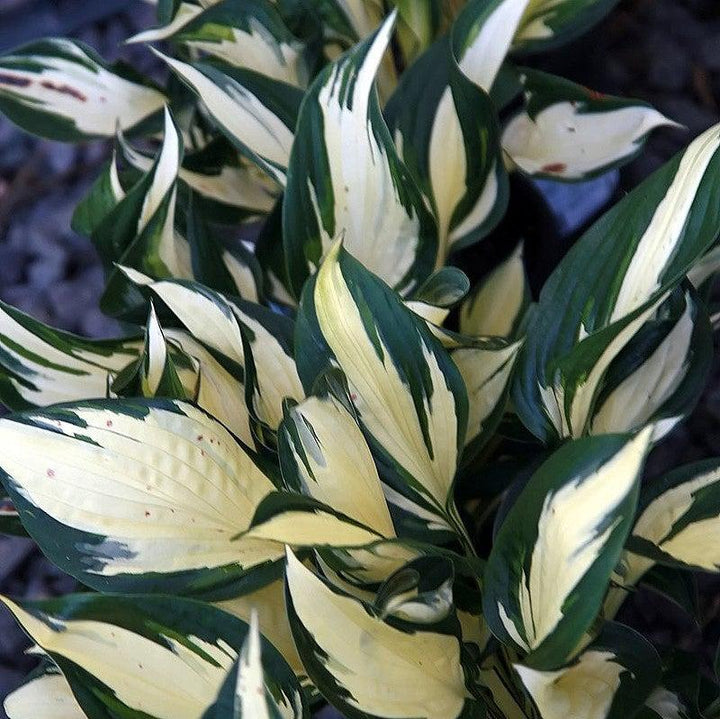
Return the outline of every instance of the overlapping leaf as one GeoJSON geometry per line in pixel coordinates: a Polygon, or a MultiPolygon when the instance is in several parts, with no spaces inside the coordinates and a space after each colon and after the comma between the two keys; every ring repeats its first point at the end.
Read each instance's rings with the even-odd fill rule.
{"type": "Polygon", "coordinates": [[[713,242],[720,228],[720,128],[714,126],[696,139],[687,150],[656,172],[592,226],[560,263],[544,287],[526,339],[513,396],[516,410],[527,427],[543,441],[584,434],[593,413],[599,390],[608,367],[647,320],[651,318],[669,292],[713,242]]]}
{"type": "Polygon", "coordinates": [[[164,40],[181,43],[193,51],[207,54],[232,66],[248,69],[282,82],[301,87],[307,83],[309,69],[302,45],[289,31],[271,0],[224,0],[205,9],[181,5],[173,20],[166,26],[140,33],[133,38],[134,42],[164,40]]]}
{"type": "Polygon", "coordinates": [[[595,642],[589,647],[569,666],[553,671],[542,671],[517,664],[515,668],[543,719],[561,719],[569,716],[587,719],[620,719],[634,714],[649,696],[660,676],[660,660],[653,646],[638,633],[620,624],[608,624],[595,642]]]}
{"type": "Polygon", "coordinates": [[[134,360],[143,344],[138,338],[115,340],[89,340],[51,328],[7,305],[0,303],[0,401],[11,409],[26,409],[32,407],[41,407],[60,402],[106,397],[114,374],[134,360]]]}
{"type": "Polygon", "coordinates": [[[198,593],[268,581],[283,548],[257,540],[235,541],[235,536],[247,528],[258,504],[275,487],[251,455],[221,424],[190,404],[165,400],[118,400],[90,402],[17,415],[0,421],[0,436],[6,449],[0,462],[6,486],[28,530],[52,560],[89,586],[104,589],[198,593]]]}
{"type": "Polygon", "coordinates": [[[413,173],[434,208],[439,237],[438,262],[442,263],[449,252],[459,249],[480,239],[491,230],[503,215],[508,200],[508,185],[499,143],[499,132],[495,108],[487,94],[468,80],[459,70],[453,58],[448,37],[436,42],[404,75],[386,110],[386,116],[402,159],[413,173]]]}
{"type": "Polygon", "coordinates": [[[100,137],[113,137],[118,126],[126,130],[137,127],[142,121],[160,111],[167,100],[161,92],[137,80],[118,68],[111,68],[90,48],[84,44],[67,39],[47,39],[25,45],[0,58],[0,111],[26,131],[56,140],[75,141],[100,137]]]}
{"type": "Polygon", "coordinates": [[[189,63],[166,56],[161,55],[172,71],[197,95],[220,129],[239,151],[281,185],[285,185],[285,174],[293,142],[295,125],[303,93],[299,89],[250,70],[205,62],[189,63]]]}
{"type": "Polygon", "coordinates": [[[292,289],[298,296],[308,275],[315,270],[336,239],[342,236],[347,250],[367,267],[395,288],[407,292],[418,286],[431,272],[437,256],[436,228],[420,191],[398,155],[380,110],[373,82],[382,57],[389,42],[395,18],[393,13],[371,37],[359,44],[321,72],[306,95],[299,118],[295,142],[291,156],[283,208],[283,240],[292,289]]]}
{"type": "Polygon", "coordinates": [[[618,435],[577,440],[556,451],[533,476],[506,516],[494,542],[486,570],[484,588],[484,615],[494,634],[516,649],[526,653],[529,665],[542,670],[554,669],[568,661],[597,614],[631,526],[639,492],[638,481],[652,431],[648,429],[632,440],[618,435]]]}
{"type": "Polygon", "coordinates": [[[287,592],[291,626],[299,652],[311,678],[327,698],[344,713],[363,719],[392,716],[405,718],[446,719],[469,716],[479,709],[465,687],[457,620],[451,616],[433,624],[419,624],[396,618],[382,618],[380,611],[333,588],[304,566],[289,552],[287,570],[287,592]]]}
{"type": "Polygon", "coordinates": [[[245,675],[255,690],[259,686],[282,707],[283,715],[295,719],[306,717],[299,686],[293,673],[271,644],[252,633],[245,622],[209,605],[176,597],[134,597],[81,594],[43,602],[16,603],[6,598],[2,600],[21,626],[61,669],[87,719],[96,719],[119,714],[130,719],[197,719],[215,706],[220,691],[239,654],[241,667],[248,654],[254,655],[252,664],[245,675]],[[259,665],[260,650],[263,658],[259,665]]]}
{"type": "Polygon", "coordinates": [[[452,487],[459,454],[464,442],[467,417],[467,395],[462,379],[456,367],[422,320],[405,307],[397,295],[344,250],[338,242],[329,253],[316,276],[305,288],[297,324],[296,350],[300,375],[306,387],[311,387],[324,368],[334,361],[345,374],[361,426],[376,457],[380,461],[386,496],[392,505],[422,532],[452,530],[458,527],[452,496],[452,487]]]}

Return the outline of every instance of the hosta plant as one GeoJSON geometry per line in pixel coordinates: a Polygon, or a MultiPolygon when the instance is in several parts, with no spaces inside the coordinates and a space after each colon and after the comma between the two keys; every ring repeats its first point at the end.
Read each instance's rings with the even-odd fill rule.
{"type": "Polygon", "coordinates": [[[45,601],[1,599],[33,641],[42,664],[4,703],[10,719],[238,719],[308,717],[326,702],[351,719],[565,719],[719,717],[718,683],[700,658],[657,645],[616,619],[624,600],[642,584],[692,610],[693,570],[716,572],[720,563],[720,458],[644,476],[646,455],[694,409],[712,364],[712,314],[708,287],[720,261],[720,126],[707,131],[593,224],[556,267],[537,297],[531,297],[520,238],[497,227],[508,211],[510,175],[581,181],[632,160],[653,128],[674,123],[643,102],[605,96],[526,66],[534,53],[574,38],[611,9],[612,0],[235,0],[159,3],[157,26],[129,40],[150,46],[167,72],[165,86],[103,61],[92,49],[66,38],[34,42],[0,58],[0,110],[25,130],[62,141],[112,137],[113,156],[75,212],[73,227],[91,238],[107,270],[102,309],[123,322],[122,338],[91,341],[50,328],[6,305],[0,306],[0,399],[12,412],[0,421],[0,468],[6,493],[0,520],[5,532],[27,532],[54,563],[78,580],[77,593],[45,601]],[[463,251],[491,235],[505,259],[473,283],[456,267],[463,251]]]}

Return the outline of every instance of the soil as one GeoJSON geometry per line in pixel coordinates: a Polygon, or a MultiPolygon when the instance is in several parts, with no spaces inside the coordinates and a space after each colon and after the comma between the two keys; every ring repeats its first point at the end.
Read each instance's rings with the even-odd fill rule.
{"type": "MultiPolygon", "coordinates": [[[[95,337],[112,336],[117,330],[115,323],[102,316],[97,307],[103,279],[96,254],[89,243],[68,228],[73,207],[87,189],[109,153],[106,142],[81,146],[65,145],[29,138],[0,116],[0,298],[57,327],[95,337]]],[[[568,47],[527,62],[606,93],[642,98],[687,127],[687,131],[663,130],[654,134],[642,155],[619,174],[620,191],[630,189],[702,131],[720,120],[720,4],[715,0],[622,0],[614,12],[593,31],[568,47]]],[[[75,0],[0,0],[0,52],[37,36],[63,34],[83,39],[107,57],[118,58],[122,40],[152,23],[152,9],[143,1],[107,0],[103,3],[86,3],[75,0]]],[[[626,604],[619,618],[648,634],[661,645],[676,645],[701,654],[709,668],[720,633],[720,579],[698,575],[700,622],[695,623],[673,604],[642,588],[626,604]]],[[[655,449],[647,472],[650,480],[672,466],[720,454],[720,363],[716,362],[712,379],[695,413],[655,449]]],[[[29,540],[0,538],[0,592],[23,597],[46,597],[70,591],[74,582],[50,565],[29,540]]],[[[0,615],[0,698],[16,687],[35,661],[22,653],[29,643],[4,611],[0,615]]],[[[121,49],[141,71],[157,72],[152,57],[141,49],[121,49]]]]}

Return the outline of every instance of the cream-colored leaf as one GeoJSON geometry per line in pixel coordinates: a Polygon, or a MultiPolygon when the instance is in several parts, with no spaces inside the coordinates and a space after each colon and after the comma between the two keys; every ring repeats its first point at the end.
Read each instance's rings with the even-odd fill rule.
{"type": "Polygon", "coordinates": [[[533,117],[522,111],[507,124],[502,136],[502,147],[518,168],[529,174],[551,175],[558,178],[576,180],[628,157],[637,151],[646,135],[657,127],[678,125],[653,108],[640,105],[605,111],[579,111],[576,102],[556,102],[543,109],[533,117]]]}
{"type": "Polygon", "coordinates": [[[363,426],[394,460],[419,483],[421,493],[444,514],[446,510],[457,461],[457,420],[455,400],[435,355],[421,335],[407,340],[417,342],[426,362],[428,379],[422,407],[427,420],[427,435],[431,438],[432,452],[426,444],[417,408],[409,389],[380,336],[374,339],[382,349],[381,355],[370,336],[344,277],[338,259],[342,247],[337,243],[319,270],[314,294],[315,310],[322,333],[346,376],[363,426]]]}
{"type": "Polygon", "coordinates": [[[124,129],[130,128],[162,108],[166,101],[165,95],[155,89],[132,82],[101,66],[76,43],[67,39],[55,39],[46,42],[53,44],[36,55],[6,55],[0,59],[0,95],[24,105],[27,112],[38,110],[56,115],[59,121],[69,122],[77,132],[90,136],[113,137],[118,126],[124,129]]]}
{"type": "Polygon", "coordinates": [[[486,336],[509,337],[524,307],[527,281],[523,261],[523,244],[520,243],[510,257],[495,268],[481,283],[479,290],[472,295],[462,304],[460,314],[460,331],[464,334],[475,336],[486,336]]]}
{"type": "Polygon", "coordinates": [[[620,685],[621,674],[625,672],[625,667],[616,661],[616,656],[608,651],[589,650],[581,654],[577,663],[557,671],[540,671],[516,664],[515,669],[539,710],[542,719],[567,719],[571,717],[581,719],[606,719],[616,692],[620,685]]]}
{"type": "Polygon", "coordinates": [[[465,442],[465,446],[483,432],[485,422],[495,410],[508,384],[521,343],[516,342],[499,349],[481,348],[457,349],[452,355],[467,388],[469,404],[468,422],[465,442]]]}
{"type": "Polygon", "coordinates": [[[671,331],[652,354],[637,369],[615,388],[603,403],[592,421],[591,434],[632,432],[647,423],[650,419],[674,393],[686,376],[694,327],[693,306],[690,298],[686,295],[686,309],[671,331]]]}
{"type": "MultiPolygon", "coordinates": [[[[518,599],[526,643],[529,650],[535,649],[551,635],[562,619],[565,602],[600,555],[621,518],[608,525],[607,518],[624,502],[635,485],[646,455],[652,430],[647,428],[589,476],[571,482],[546,497],[538,522],[538,533],[528,567],[523,569],[518,591],[518,599]]],[[[518,630],[501,605],[501,620],[510,633],[517,637],[518,630]]]]}
{"type": "Polygon", "coordinates": [[[456,637],[429,632],[406,632],[398,630],[370,614],[359,601],[333,592],[289,551],[287,570],[287,583],[294,611],[299,621],[317,645],[316,657],[332,675],[339,688],[347,693],[346,701],[351,706],[372,715],[391,717],[416,717],[420,719],[454,719],[460,715],[467,695],[460,657],[460,644],[456,637]]]}
{"type": "Polygon", "coordinates": [[[176,412],[150,406],[144,415],[122,414],[95,406],[71,409],[80,425],[65,419],[28,415],[35,425],[7,420],[0,421],[0,440],[5,448],[0,463],[16,490],[31,504],[66,526],[106,538],[102,542],[82,548],[96,560],[86,571],[105,576],[200,569],[231,565],[247,568],[282,557],[282,549],[271,543],[253,540],[233,541],[234,536],[247,529],[257,506],[275,487],[223,426],[192,405],[176,402],[176,412]]]}
{"type": "Polygon", "coordinates": [[[647,228],[638,242],[634,253],[625,273],[614,305],[611,321],[624,317],[647,301],[660,287],[665,268],[672,258],[685,229],[688,216],[708,166],[720,146],[720,124],[712,127],[693,141],[684,153],[675,176],[665,195],[655,211],[647,228]]]}
{"type": "Polygon", "coordinates": [[[4,596],[2,601],[33,640],[46,652],[59,655],[81,667],[106,686],[120,702],[137,711],[158,719],[197,719],[215,700],[220,688],[236,657],[234,650],[225,643],[212,644],[191,635],[182,642],[171,636],[164,636],[164,645],[122,627],[100,621],[83,619],[63,620],[29,613],[4,596]]]}
{"type": "Polygon", "coordinates": [[[285,421],[298,438],[302,448],[302,456],[291,440],[289,444],[304,493],[363,524],[383,537],[392,538],[395,532],[373,459],[364,437],[353,417],[336,398],[329,396],[323,398],[311,397],[293,408],[285,421]]]}
{"type": "Polygon", "coordinates": [[[61,673],[49,673],[40,675],[8,695],[4,701],[4,708],[8,719],[87,719],[86,715],[82,710],[74,696],[67,681],[61,673]]]}

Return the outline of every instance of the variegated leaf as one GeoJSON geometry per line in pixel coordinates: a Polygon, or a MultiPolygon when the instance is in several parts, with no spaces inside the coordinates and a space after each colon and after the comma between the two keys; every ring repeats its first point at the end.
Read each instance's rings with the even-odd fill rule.
{"type": "Polygon", "coordinates": [[[509,511],[497,535],[488,561],[483,589],[484,615],[494,634],[507,644],[527,654],[528,665],[541,669],[552,669],[568,661],[597,614],[631,526],[638,495],[638,482],[652,431],[648,428],[631,441],[619,435],[577,440],[556,451],[533,476],[509,511]]]}
{"type": "Polygon", "coordinates": [[[511,255],[483,278],[463,303],[460,309],[459,324],[461,333],[472,336],[490,336],[510,338],[515,337],[530,302],[530,291],[523,261],[523,245],[521,242],[511,255]]]}
{"type": "Polygon", "coordinates": [[[661,168],[595,223],[566,255],[546,283],[529,327],[515,382],[513,400],[519,416],[530,431],[546,442],[585,433],[593,413],[600,386],[608,367],[647,320],[653,316],[661,302],[713,242],[720,228],[720,152],[720,125],[703,133],[683,153],[661,168]]]}
{"type": "Polygon", "coordinates": [[[442,6],[447,3],[437,3],[432,0],[393,0],[393,4],[398,8],[398,24],[397,33],[398,41],[403,53],[404,67],[408,67],[429,47],[442,31],[448,8],[442,6]]]}
{"type": "Polygon", "coordinates": [[[106,397],[113,375],[135,359],[142,345],[141,339],[133,338],[114,340],[88,340],[47,326],[0,301],[0,401],[11,409],[23,409],[46,406],[54,403],[106,397]]]}
{"type": "Polygon", "coordinates": [[[87,719],[86,713],[82,710],[75,697],[68,682],[56,667],[48,662],[43,662],[38,669],[31,673],[26,679],[23,685],[6,696],[4,700],[3,707],[8,719],[87,719]]]}
{"type": "MultiPolygon", "coordinates": [[[[210,605],[177,597],[105,596],[94,594],[79,594],[48,601],[16,603],[7,598],[1,599],[21,626],[61,669],[83,711],[90,719],[121,715],[129,719],[198,719],[213,707],[230,670],[251,635],[247,623],[210,605]]],[[[282,708],[282,716],[291,719],[307,717],[298,682],[278,651],[267,641],[261,639],[262,668],[254,667],[254,682],[261,682],[282,708]]],[[[259,651],[257,634],[253,641],[255,653],[259,651]]]]}
{"type": "Polygon", "coordinates": [[[286,607],[284,584],[283,579],[278,579],[255,591],[241,596],[215,603],[217,607],[249,623],[253,611],[257,613],[260,631],[284,657],[286,661],[301,681],[306,682],[305,670],[296,649],[290,628],[286,607]]]}
{"type": "MultiPolygon", "coordinates": [[[[239,158],[233,147],[223,138],[218,138],[199,150],[192,153],[186,153],[183,159],[183,166],[179,168],[178,176],[192,191],[205,200],[215,203],[221,208],[238,208],[250,213],[266,214],[271,211],[277,199],[278,185],[253,164],[243,158],[239,158]]],[[[147,172],[151,169],[153,161],[151,157],[135,149],[126,139],[123,134],[118,133],[118,142],[123,159],[131,166],[140,171],[147,172]]]]}
{"type": "Polygon", "coordinates": [[[56,140],[75,141],[92,138],[113,136],[118,125],[124,129],[131,129],[162,108],[167,100],[161,92],[127,77],[118,69],[111,68],[90,48],[82,43],[67,39],[45,39],[25,45],[0,58],[0,111],[26,131],[56,140]]]}
{"type": "Polygon", "coordinates": [[[677,292],[675,307],[671,307],[667,314],[648,324],[627,347],[610,368],[589,430],[591,434],[635,431],[650,423],[656,423],[654,440],[661,438],[692,410],[705,386],[708,373],[712,364],[712,331],[704,308],[690,292],[677,292]]]}
{"type": "MultiPolygon", "coordinates": [[[[71,224],[73,230],[90,238],[105,218],[124,198],[126,193],[119,177],[116,154],[114,151],[111,160],[106,164],[93,184],[89,193],[75,208],[71,224]]],[[[148,159],[148,170],[152,165],[152,160],[148,159]]]]}
{"type": "Polygon", "coordinates": [[[488,95],[469,81],[459,70],[452,56],[449,38],[438,41],[416,61],[404,75],[396,91],[388,103],[385,113],[401,157],[417,179],[433,208],[438,227],[439,245],[437,263],[442,264],[449,253],[462,248],[480,239],[493,229],[505,211],[509,189],[501,152],[496,111],[488,95]]]}
{"type": "Polygon", "coordinates": [[[197,397],[199,378],[199,363],[193,358],[175,347],[170,346],[152,305],[145,330],[145,339],[142,351],[138,359],[118,373],[113,382],[112,388],[113,394],[131,397],[160,397],[194,401],[197,397]]]}
{"type": "Polygon", "coordinates": [[[134,41],[151,41],[163,39],[181,43],[193,51],[207,54],[232,66],[248,69],[276,80],[304,88],[309,77],[309,68],[303,45],[291,34],[271,0],[225,0],[193,15],[181,24],[178,17],[173,21],[174,31],[168,27],[140,34],[134,41]]]}
{"type": "Polygon", "coordinates": [[[238,541],[233,538],[248,527],[257,506],[275,487],[251,455],[222,425],[192,405],[164,400],[117,400],[60,406],[41,412],[19,414],[0,421],[0,440],[5,448],[0,464],[7,488],[28,530],[52,560],[88,585],[100,589],[203,593],[268,581],[274,571],[273,564],[282,554],[282,548],[272,543],[254,540],[238,541]]]}
{"type": "Polygon", "coordinates": [[[310,676],[326,698],[344,713],[363,719],[386,717],[434,719],[454,719],[471,715],[478,707],[468,695],[465,685],[456,618],[451,618],[434,625],[421,625],[399,620],[384,620],[370,606],[333,588],[306,567],[289,551],[286,575],[289,616],[296,644],[310,676]]]}
{"type": "Polygon", "coordinates": [[[452,488],[459,452],[464,443],[467,414],[467,397],[461,376],[447,353],[434,338],[422,320],[405,307],[397,295],[349,254],[337,243],[327,256],[315,278],[305,288],[299,312],[296,353],[300,375],[306,387],[311,387],[329,362],[336,363],[345,374],[360,424],[381,467],[380,475],[385,483],[385,494],[391,504],[422,532],[457,530],[462,532],[452,498],[452,488]]]}
{"type": "Polygon", "coordinates": [[[266,682],[266,675],[263,663],[263,649],[257,611],[252,610],[249,620],[249,632],[238,658],[220,691],[215,705],[204,713],[202,719],[293,719],[302,715],[302,700],[299,693],[291,697],[283,695],[279,697],[274,696],[273,689],[277,693],[276,687],[269,687],[266,682]]]}
{"type": "Polygon", "coordinates": [[[523,68],[521,78],[525,93],[525,107],[508,122],[502,134],[502,146],[516,168],[531,176],[573,181],[588,179],[633,160],[641,150],[650,132],[658,127],[678,125],[645,102],[603,95],[556,76],[523,68]]]}
{"type": "Polygon", "coordinates": [[[343,404],[330,394],[324,397],[310,397],[303,402],[288,409],[279,431],[279,455],[284,481],[291,488],[313,498],[354,519],[386,538],[395,537],[395,532],[372,454],[356,421],[343,404]]]}
{"type": "Polygon", "coordinates": [[[531,0],[469,0],[453,25],[451,32],[453,52],[462,73],[474,84],[489,93],[505,59],[523,14],[531,0]]]}
{"type": "Polygon", "coordinates": [[[584,32],[602,19],[619,0],[529,0],[513,40],[513,47],[525,51],[539,51],[569,41],[584,32]]]}
{"type": "Polygon", "coordinates": [[[491,437],[502,417],[508,395],[511,376],[522,343],[478,342],[476,346],[456,349],[451,355],[460,372],[466,387],[469,405],[467,430],[464,442],[462,465],[468,465],[491,437]]]}
{"type": "Polygon", "coordinates": [[[8,535],[21,536],[28,536],[26,531],[21,522],[18,512],[9,496],[4,491],[0,495],[0,533],[8,535]]]}
{"type": "Polygon", "coordinates": [[[570,665],[553,671],[543,671],[518,664],[514,667],[543,719],[565,719],[569,717],[587,719],[620,719],[634,715],[650,694],[660,676],[660,660],[653,646],[638,633],[620,624],[607,624],[599,638],[570,665]]]}
{"type": "Polygon", "coordinates": [[[171,69],[199,98],[218,126],[239,151],[281,185],[285,185],[285,175],[294,138],[294,130],[303,93],[299,89],[278,81],[270,79],[250,70],[204,63],[187,63],[158,53],[171,69]]]}
{"type": "Polygon", "coordinates": [[[715,277],[720,270],[720,245],[717,245],[711,249],[693,266],[688,274],[688,278],[695,288],[700,289],[706,281],[715,277]]]}
{"type": "Polygon", "coordinates": [[[382,57],[389,42],[395,18],[393,13],[375,33],[325,69],[315,80],[303,102],[288,173],[288,181],[283,207],[283,238],[292,289],[299,296],[304,280],[317,268],[335,239],[342,236],[347,250],[371,270],[399,291],[410,292],[431,273],[437,254],[436,230],[420,191],[399,157],[381,113],[373,81],[382,57]]]}
{"type": "Polygon", "coordinates": [[[716,458],[699,462],[676,469],[660,480],[648,485],[641,496],[641,511],[633,529],[623,578],[626,585],[631,586],[657,561],[714,572],[720,571],[720,552],[716,551],[717,543],[714,539],[720,534],[720,464],[716,458]]]}
{"type": "Polygon", "coordinates": [[[137,286],[150,289],[173,312],[194,338],[210,349],[222,354],[242,372],[241,380],[246,388],[252,388],[248,406],[255,417],[274,431],[283,417],[282,403],[286,396],[299,401],[304,395],[293,357],[292,321],[261,306],[237,300],[233,301],[196,283],[168,280],[154,282],[149,278],[131,270],[125,269],[126,274],[137,286]],[[246,342],[252,356],[248,359],[245,347],[246,342]]]}

